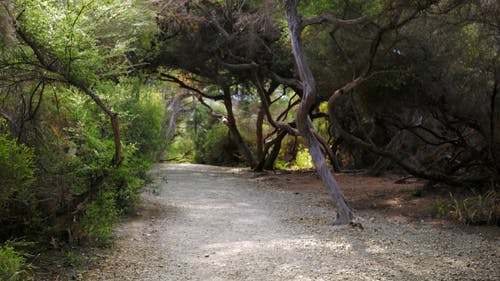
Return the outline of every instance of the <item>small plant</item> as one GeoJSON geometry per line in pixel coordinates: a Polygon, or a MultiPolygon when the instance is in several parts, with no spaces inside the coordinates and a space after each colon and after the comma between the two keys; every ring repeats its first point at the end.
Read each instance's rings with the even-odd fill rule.
{"type": "Polygon", "coordinates": [[[216,165],[236,165],[239,161],[235,154],[237,150],[233,143],[228,136],[228,130],[226,126],[221,124],[216,124],[211,126],[209,130],[201,137],[197,140],[198,144],[198,148],[195,154],[195,162],[198,163],[216,165]]]}
{"type": "Polygon", "coordinates": [[[453,216],[461,222],[467,224],[498,224],[500,221],[500,201],[494,188],[484,194],[474,194],[473,196],[462,199],[456,199],[450,192],[450,195],[454,203],[452,206],[453,210],[452,211],[453,216]]]}
{"type": "Polygon", "coordinates": [[[448,204],[442,201],[439,201],[433,206],[432,211],[432,216],[435,218],[439,219],[449,217],[450,212],[452,209],[452,207],[448,204]]]}
{"type": "Polygon", "coordinates": [[[308,150],[309,149],[304,148],[300,148],[298,152],[296,158],[295,165],[297,168],[298,169],[309,169],[313,167],[313,162],[308,150]]]}
{"type": "Polygon", "coordinates": [[[116,222],[119,212],[116,205],[114,192],[109,190],[105,190],[100,192],[97,199],[86,205],[84,216],[81,218],[80,224],[81,228],[92,238],[98,241],[104,241],[111,238],[112,229],[116,222]]]}
{"type": "Polygon", "coordinates": [[[14,247],[17,242],[7,241],[4,246],[0,246],[0,280],[5,281],[30,280],[30,267],[26,261],[26,255],[21,252],[16,251],[14,247]]]}

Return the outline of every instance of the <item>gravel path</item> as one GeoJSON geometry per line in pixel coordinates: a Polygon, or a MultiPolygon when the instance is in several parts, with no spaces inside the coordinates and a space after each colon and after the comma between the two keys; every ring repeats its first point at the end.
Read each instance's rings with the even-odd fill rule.
{"type": "Polygon", "coordinates": [[[167,177],[168,181],[159,196],[145,195],[143,201],[149,211],[143,218],[125,224],[116,231],[119,237],[116,247],[99,262],[97,268],[82,275],[81,280],[208,280],[437,280],[500,280],[500,240],[465,233],[459,229],[444,229],[421,224],[403,224],[388,221],[376,213],[360,213],[364,230],[348,227],[335,227],[330,224],[335,212],[327,198],[305,192],[301,193],[291,192],[269,188],[247,175],[242,175],[235,170],[197,165],[160,165],[154,171],[160,175],[167,177]]]}

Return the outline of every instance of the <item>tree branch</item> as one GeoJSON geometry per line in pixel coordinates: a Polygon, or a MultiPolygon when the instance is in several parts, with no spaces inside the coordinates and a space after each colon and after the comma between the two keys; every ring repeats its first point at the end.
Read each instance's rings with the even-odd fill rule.
{"type": "Polygon", "coordinates": [[[308,26],[311,25],[317,25],[325,23],[329,23],[331,24],[345,26],[352,25],[356,25],[362,23],[367,20],[367,17],[365,16],[353,19],[340,19],[335,17],[331,14],[323,14],[321,15],[305,19],[302,20],[301,25],[301,29],[303,29],[308,26]]]}
{"type": "Polygon", "coordinates": [[[161,78],[162,77],[166,79],[163,80],[175,83],[182,88],[192,91],[205,98],[210,99],[215,101],[224,99],[224,95],[221,95],[211,96],[196,88],[185,83],[185,82],[178,78],[172,75],[164,73],[160,73],[161,78]]]}
{"type": "Polygon", "coordinates": [[[260,80],[260,78],[254,70],[252,74],[253,78],[253,82],[257,89],[257,91],[260,97],[262,108],[265,112],[268,121],[273,127],[278,128],[279,128],[286,131],[290,134],[295,136],[299,135],[299,131],[288,124],[287,123],[279,122],[274,120],[270,111],[270,107],[268,98],[260,80]]]}
{"type": "Polygon", "coordinates": [[[42,53],[43,48],[41,47],[33,40],[17,25],[15,27],[16,32],[21,38],[33,51],[43,68],[62,77],[66,83],[76,87],[93,100],[110,118],[114,138],[115,152],[112,162],[114,166],[119,166],[123,159],[121,148],[120,134],[118,113],[112,111],[91,88],[90,85],[82,80],[75,77],[69,73],[64,65],[56,59],[51,59],[52,55],[50,53],[46,54],[42,53]]]}

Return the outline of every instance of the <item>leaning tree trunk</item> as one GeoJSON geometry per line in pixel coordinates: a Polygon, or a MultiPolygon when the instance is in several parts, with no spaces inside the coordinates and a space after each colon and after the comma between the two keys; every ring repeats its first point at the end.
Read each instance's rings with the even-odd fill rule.
{"type": "Polygon", "coordinates": [[[112,165],[116,167],[120,166],[123,160],[121,141],[120,127],[119,122],[119,117],[118,113],[111,110],[99,97],[96,93],[83,83],[79,81],[75,80],[67,79],[71,84],[77,87],[93,100],[100,108],[110,119],[113,135],[114,144],[115,152],[112,161],[112,165]]]}
{"type": "Polygon", "coordinates": [[[164,122],[161,127],[161,134],[163,134],[164,140],[163,144],[157,156],[157,161],[162,161],[167,148],[174,138],[178,119],[181,112],[182,101],[189,97],[193,95],[189,92],[185,92],[174,96],[171,100],[171,111],[170,118],[168,118],[168,126],[167,123],[167,118],[165,117],[163,121],[164,122]]]}
{"type": "Polygon", "coordinates": [[[256,167],[257,164],[248,146],[240,133],[236,124],[236,120],[234,116],[232,103],[230,94],[229,89],[224,89],[224,97],[223,101],[227,112],[227,121],[226,125],[227,125],[236,145],[237,145],[239,151],[242,155],[247,163],[252,169],[256,167]]]}
{"type": "Polygon", "coordinates": [[[297,126],[301,135],[305,141],[317,171],[337,206],[337,218],[334,224],[346,224],[350,223],[353,217],[353,213],[345,201],[344,196],[326,163],[325,157],[321,149],[321,145],[314,133],[314,129],[313,124],[308,114],[315,102],[316,90],[315,81],[311,70],[306,59],[301,40],[301,35],[302,27],[301,20],[297,12],[297,0],[289,0],[285,2],[287,20],[290,33],[292,50],[303,88],[303,94],[296,118],[297,126]]]}
{"type": "Polygon", "coordinates": [[[282,142],[284,138],[287,134],[287,132],[283,130],[284,131],[280,132],[274,141],[274,143],[271,149],[271,151],[269,155],[265,160],[263,167],[264,170],[272,170],[274,169],[274,165],[281,149],[282,142]]]}
{"type": "Polygon", "coordinates": [[[256,126],[257,150],[256,155],[257,153],[257,159],[261,160],[265,157],[264,146],[264,138],[263,125],[265,114],[265,112],[263,108],[261,108],[258,113],[257,115],[256,126]]]}

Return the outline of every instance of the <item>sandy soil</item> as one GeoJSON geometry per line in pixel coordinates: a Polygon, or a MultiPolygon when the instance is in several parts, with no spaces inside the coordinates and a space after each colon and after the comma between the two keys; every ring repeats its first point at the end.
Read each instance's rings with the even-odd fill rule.
{"type": "Polygon", "coordinates": [[[159,195],[144,193],[139,217],[124,224],[116,230],[118,238],[114,248],[101,253],[95,268],[78,275],[78,280],[294,280],[500,280],[500,244],[498,228],[464,227],[449,222],[430,219],[429,215],[434,201],[417,195],[422,186],[419,182],[403,185],[393,184],[395,178],[372,178],[350,173],[336,175],[364,228],[336,227],[331,224],[335,214],[333,205],[314,173],[250,173],[243,170],[195,165],[158,165],[152,172],[160,179],[166,177],[168,181],[163,185],[159,195]]]}

